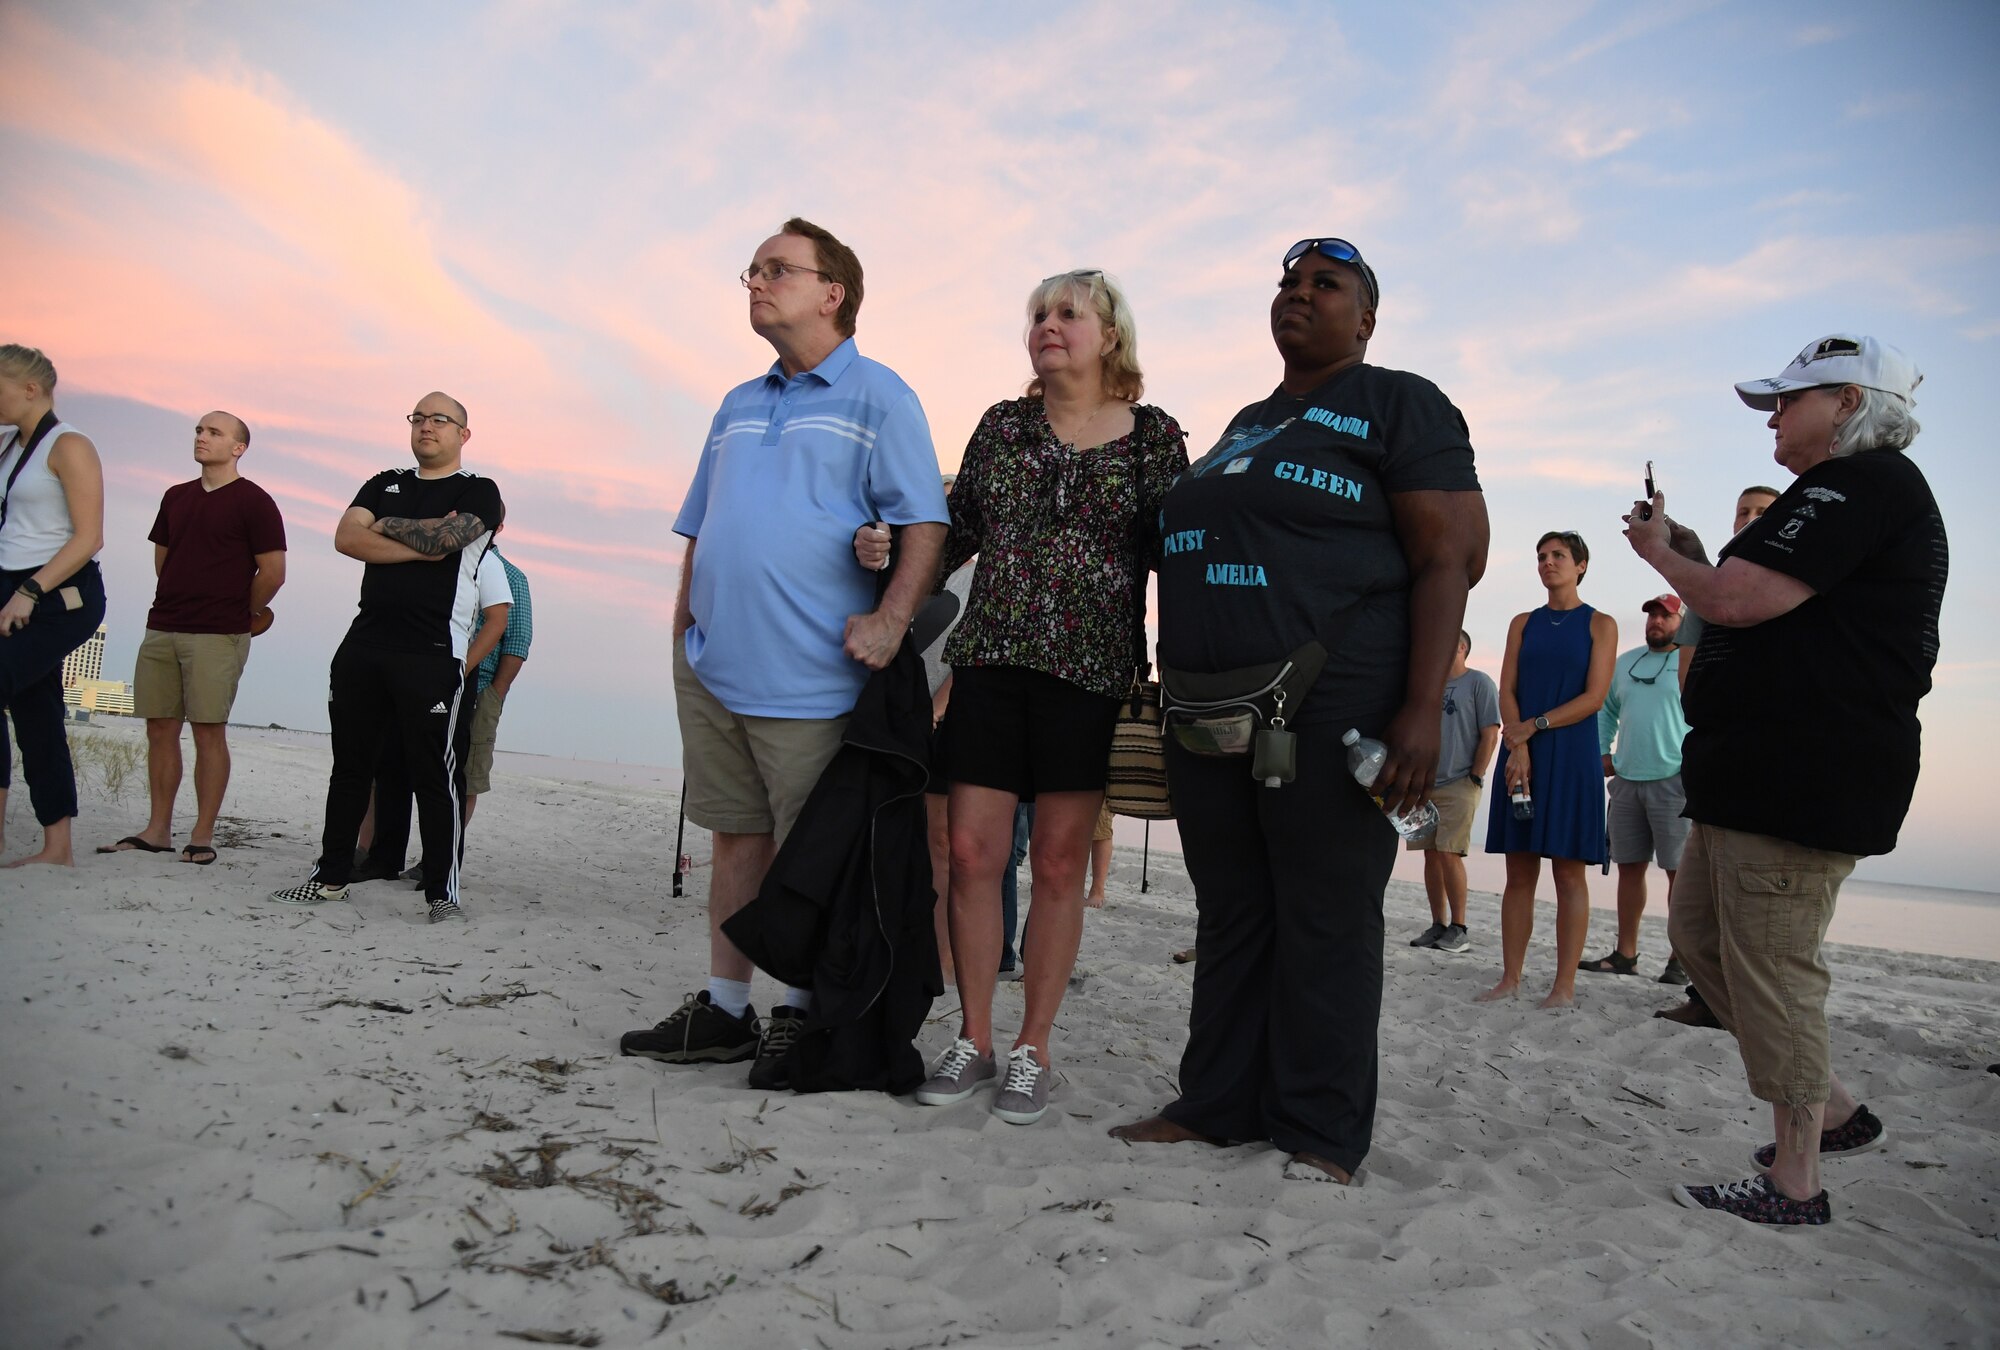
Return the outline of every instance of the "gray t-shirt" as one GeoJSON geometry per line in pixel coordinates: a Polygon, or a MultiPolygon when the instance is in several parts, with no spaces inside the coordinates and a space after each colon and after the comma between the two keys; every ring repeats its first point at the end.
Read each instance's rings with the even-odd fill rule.
{"type": "Polygon", "coordinates": [[[1469,776],[1481,730],[1501,724],[1496,685],[1492,678],[1477,670],[1469,669],[1465,674],[1444,684],[1440,749],[1435,786],[1443,786],[1469,776]]]}

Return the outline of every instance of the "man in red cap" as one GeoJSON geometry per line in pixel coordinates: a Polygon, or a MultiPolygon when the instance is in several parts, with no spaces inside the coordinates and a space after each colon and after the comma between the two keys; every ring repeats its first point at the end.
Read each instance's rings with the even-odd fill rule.
{"type": "MultiPolygon", "coordinates": [[[[1636,975],[1640,921],[1647,904],[1647,869],[1656,860],[1668,877],[1669,899],[1691,823],[1681,816],[1686,803],[1681,778],[1681,748],[1687,729],[1680,702],[1679,651],[1674,642],[1681,623],[1682,601],[1674,594],[1662,594],[1645,602],[1645,643],[1618,656],[1611,686],[1597,717],[1603,771],[1608,781],[1607,819],[1611,860],[1618,865],[1618,938],[1611,954],[1579,963],[1584,972],[1636,975]]],[[[1660,980],[1664,983],[1686,983],[1677,960],[1670,954],[1660,980]]]]}

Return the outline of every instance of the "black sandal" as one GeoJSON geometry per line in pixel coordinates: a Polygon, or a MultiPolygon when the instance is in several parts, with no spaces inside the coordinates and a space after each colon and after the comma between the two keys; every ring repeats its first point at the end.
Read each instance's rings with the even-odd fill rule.
{"type": "Polygon", "coordinates": [[[1596,973],[1607,973],[1621,975],[1633,975],[1637,973],[1638,958],[1636,954],[1629,956],[1623,955],[1614,949],[1610,954],[1596,960],[1579,962],[1578,969],[1583,972],[1596,973]]]}

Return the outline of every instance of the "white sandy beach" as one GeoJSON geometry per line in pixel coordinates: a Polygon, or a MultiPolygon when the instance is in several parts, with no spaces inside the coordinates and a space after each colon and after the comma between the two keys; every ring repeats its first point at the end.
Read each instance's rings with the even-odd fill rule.
{"type": "MultiPolygon", "coordinates": [[[[1048,1117],[1026,1129],[992,1119],[984,1096],[938,1111],[877,1095],[765,1096],[743,1087],[744,1067],[675,1068],[616,1055],[617,1035],[665,1016],[705,975],[706,834],[689,831],[698,864],[683,899],[669,898],[675,796],[665,788],[563,776],[564,762],[505,756],[470,833],[466,925],[427,926],[416,892],[389,882],[354,887],[352,902],[299,913],[262,898],[303,875],[315,851],[328,761],[324,737],[236,736],[236,771],[217,865],[87,851],[144,823],[143,769],[117,800],[86,770],[79,868],[0,872],[0,976],[11,1013],[0,1061],[0,1343],[13,1347],[710,1346],[1511,1346],[1988,1345],[2000,1340],[2000,1076],[2000,967],[1967,959],[1834,947],[1835,1063],[1894,1135],[1886,1151],[1827,1163],[1835,1224],[1780,1232],[1674,1205],[1670,1185],[1740,1178],[1768,1129],[1727,1037],[1649,1019],[1671,993],[1648,980],[1584,977],[1574,1013],[1471,1004],[1498,967],[1491,940],[1456,959],[1407,948],[1425,910],[1404,882],[1391,897],[1377,1142],[1358,1190],[1283,1182],[1272,1150],[1126,1147],[1103,1132],[1166,1101],[1177,1066],[1192,970],[1165,959],[1192,939],[1192,897],[1177,856],[1153,854],[1151,894],[1139,895],[1137,851],[1120,850],[1109,909],[1092,913],[1055,1053],[1061,1074],[1048,1117]]],[[[24,790],[7,815],[10,857],[36,839],[24,790]]],[[[1528,985],[1550,978],[1552,911],[1540,921],[1528,985]]],[[[1474,932],[1497,933],[1497,902],[1474,897],[1474,932]]],[[[940,1002],[926,1054],[949,1040],[954,1004],[940,1002]]],[[[1003,985],[998,1016],[1009,1031],[1020,994],[1003,985]]],[[[139,740],[136,725],[85,733],[139,740]]]]}

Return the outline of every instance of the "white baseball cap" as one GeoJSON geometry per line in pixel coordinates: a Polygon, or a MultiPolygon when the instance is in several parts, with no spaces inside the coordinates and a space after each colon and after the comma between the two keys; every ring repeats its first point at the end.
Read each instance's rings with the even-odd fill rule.
{"type": "Polygon", "coordinates": [[[1868,336],[1835,333],[1807,346],[1779,376],[1736,383],[1735,388],[1746,405],[1760,411],[1774,411],[1779,394],[1818,387],[1852,385],[1892,394],[1914,407],[1914,392],[1924,378],[1910,359],[1897,348],[1868,336]]]}

